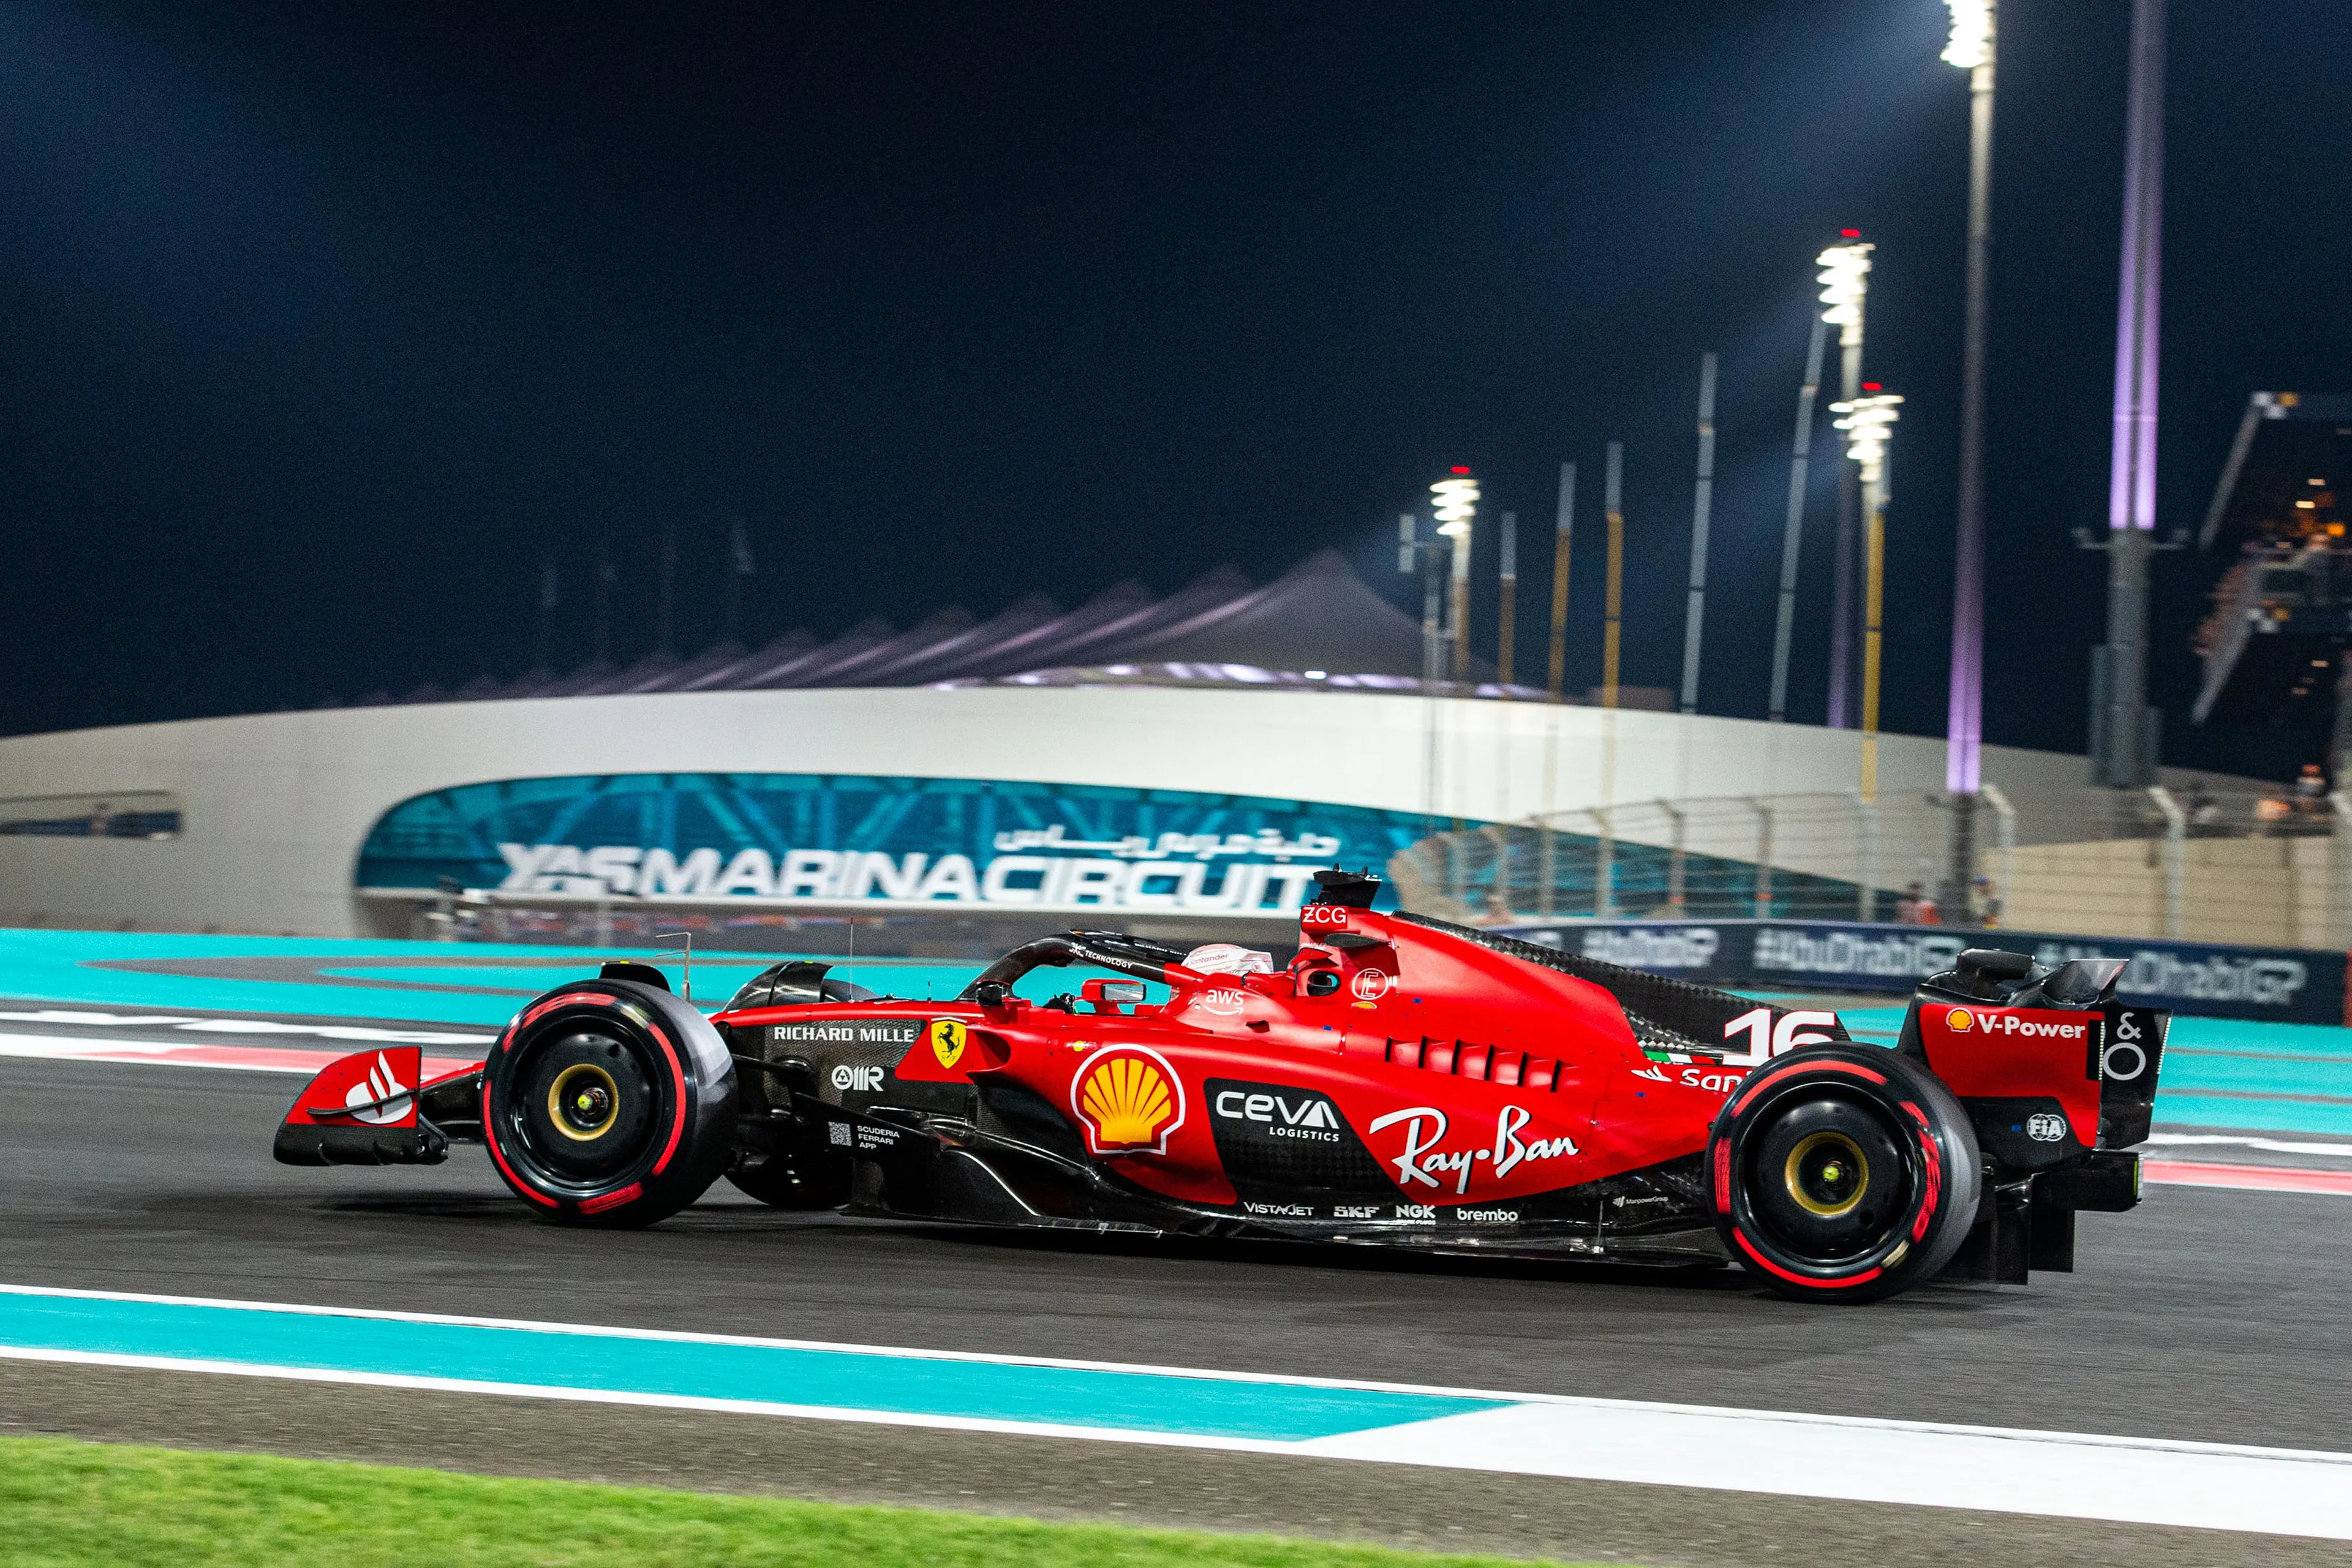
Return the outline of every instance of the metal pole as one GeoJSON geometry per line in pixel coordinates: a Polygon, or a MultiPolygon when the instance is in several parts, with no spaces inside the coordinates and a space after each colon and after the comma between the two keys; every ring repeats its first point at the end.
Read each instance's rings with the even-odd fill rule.
{"type": "Polygon", "coordinates": [[[552,669],[552,658],[554,618],[560,599],[558,568],[555,557],[551,553],[543,559],[540,588],[540,616],[534,664],[536,668],[543,670],[552,669]]]}
{"type": "Polygon", "coordinates": [[[1801,529],[1809,472],[1809,450],[1829,323],[1816,311],[1811,331],[1805,377],[1800,391],[1784,535],[1769,711],[1769,721],[1781,722],[1786,719],[1787,691],[1801,529]]]}
{"type": "Polygon", "coordinates": [[[1556,703],[1565,700],[1566,631],[1570,585],[1576,479],[1576,466],[1573,462],[1561,464],[1557,517],[1549,632],[1548,689],[1550,700],[1556,703]]]}
{"type": "Polygon", "coordinates": [[[2108,642],[2103,657],[2106,707],[2095,753],[2095,782],[2116,787],[2147,786],[2155,777],[2156,750],[2145,690],[2147,560],[2154,521],[2159,317],[2166,7],[2163,0],[2134,0],[2110,495],[2108,642]]]}
{"type": "Polygon", "coordinates": [[[1715,450],[1714,410],[1718,355],[1706,352],[1702,356],[1697,426],[1698,446],[1680,710],[1685,714],[1696,713],[1700,664],[1715,450]]]}
{"type": "Polygon", "coordinates": [[[2145,793],[2155,803],[2166,820],[2164,935],[2177,940],[2185,934],[2185,857],[2186,816],[2168,791],[2160,786],[2148,786],[2145,793]]]}
{"type": "Polygon", "coordinates": [[[2002,904],[2002,915],[2008,915],[2008,907],[2015,895],[2016,811],[1998,785],[1987,782],[1980,785],[1979,794],[1995,813],[1997,821],[2000,880],[1993,896],[2002,904]]]}
{"type": "Polygon", "coordinates": [[[1865,588],[1862,719],[1861,794],[1866,805],[1876,802],[1884,565],[1885,484],[1882,479],[1873,479],[1864,485],[1865,534],[1865,588]]]}
{"type": "Polygon", "coordinates": [[[675,592],[677,560],[677,526],[673,521],[665,527],[660,562],[659,595],[657,604],[657,651],[666,657],[675,653],[675,592]]]}
{"type": "Polygon", "coordinates": [[[1515,650],[1514,642],[1517,583],[1516,560],[1516,512],[1506,510],[1501,515],[1499,581],[1500,594],[1497,666],[1501,697],[1507,699],[1515,676],[1515,650]]]}
{"type": "MultiPolygon", "coordinates": [[[[1428,690],[1433,696],[1437,683],[1444,679],[1444,648],[1441,619],[1443,591],[1440,574],[1442,569],[1435,547],[1426,551],[1423,561],[1423,677],[1428,690]]],[[[1410,521],[1401,517],[1401,523],[1410,521]]]]}
{"type": "Polygon", "coordinates": [[[1558,863],[1558,829],[1552,818],[1548,815],[1538,819],[1538,911],[1542,918],[1549,919],[1555,913],[1558,863]]]}
{"type": "Polygon", "coordinates": [[[1954,797],[1945,909],[1965,912],[1974,860],[1974,804],[1979,782],[1984,552],[1983,443],[1990,199],[1995,69],[1992,41],[1988,39],[1984,59],[1971,70],[1970,159],[1960,437],[1948,719],[1947,792],[1954,797]]]}
{"type": "Polygon", "coordinates": [[[1668,918],[1682,918],[1686,912],[1686,810],[1661,798],[1656,804],[1659,809],[1667,815],[1672,824],[1667,892],[1668,918]]]}
{"type": "Polygon", "coordinates": [[[1857,799],[1857,809],[1861,825],[1857,910],[1857,919],[1867,923],[1875,920],[1875,878],[1877,873],[1879,828],[1877,806],[1870,801],[1857,799]]]}
{"type": "Polygon", "coordinates": [[[612,605],[613,593],[617,582],[617,574],[610,554],[608,542],[600,537],[595,569],[596,585],[593,659],[599,666],[609,663],[612,654],[612,605]]]}
{"type": "Polygon", "coordinates": [[[1610,442],[1606,447],[1605,510],[1608,527],[1601,707],[1613,710],[1620,706],[1620,667],[1623,551],[1623,520],[1622,509],[1622,442],[1610,442]]]}
{"type": "MultiPolygon", "coordinates": [[[[1857,521],[1859,511],[1859,467],[1849,459],[1840,465],[1832,595],[1827,721],[1829,728],[1850,728],[1851,715],[1848,679],[1853,658],[1854,584],[1857,521]]],[[[1840,340],[1842,351],[1841,386],[1843,400],[1851,403],[1861,397],[1865,300],[1855,300],[1852,321],[1843,324],[1840,340]]]]}
{"type": "Polygon", "coordinates": [[[1600,829],[1596,837],[1596,855],[1594,918],[1603,920],[1613,919],[1617,911],[1613,893],[1613,830],[1612,813],[1606,808],[1592,813],[1600,829]]]}
{"type": "Polygon", "coordinates": [[[1761,797],[1749,797],[1747,803],[1758,816],[1758,838],[1755,865],[1755,887],[1753,914],[1756,919],[1770,919],[1773,897],[1771,872],[1773,813],[1761,797]]]}
{"type": "Polygon", "coordinates": [[[1471,670],[1469,618],[1471,584],[1470,576],[1474,521],[1466,518],[1461,522],[1461,531],[1453,542],[1451,583],[1452,591],[1449,613],[1451,621],[1452,665],[1449,679],[1456,683],[1468,680],[1471,670]]]}
{"type": "MultiPolygon", "coordinates": [[[[1435,544],[1421,551],[1423,584],[1423,690],[1424,697],[1424,834],[1434,827],[1438,783],[1438,696],[1444,677],[1444,649],[1441,627],[1441,567],[1435,544]]],[[[1400,517],[1401,532],[1415,521],[1409,515],[1400,517]]]]}

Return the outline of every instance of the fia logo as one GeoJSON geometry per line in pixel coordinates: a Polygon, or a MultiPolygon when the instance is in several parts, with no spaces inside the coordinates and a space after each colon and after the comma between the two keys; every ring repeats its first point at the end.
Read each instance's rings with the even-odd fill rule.
{"type": "Polygon", "coordinates": [[[2054,1142],[2065,1138],[2069,1127],[2063,1116],[2049,1112],[2037,1112],[2029,1117],[2025,1124],[2025,1130],[2029,1138],[2035,1142],[2054,1142]]]}

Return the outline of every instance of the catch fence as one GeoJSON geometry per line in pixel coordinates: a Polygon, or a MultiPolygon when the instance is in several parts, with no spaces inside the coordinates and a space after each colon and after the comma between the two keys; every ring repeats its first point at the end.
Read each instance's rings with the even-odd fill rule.
{"type": "Polygon", "coordinates": [[[1977,796],[1790,795],[1642,802],[1433,833],[1396,856],[1389,868],[1405,908],[1480,925],[1559,919],[1764,919],[1933,923],[2323,949],[2352,948],[2352,796],[2289,792],[2229,793],[2197,787],[2054,792],[2014,803],[1995,786],[1977,796]],[[1970,874],[1955,886],[1956,843],[1970,874]]]}

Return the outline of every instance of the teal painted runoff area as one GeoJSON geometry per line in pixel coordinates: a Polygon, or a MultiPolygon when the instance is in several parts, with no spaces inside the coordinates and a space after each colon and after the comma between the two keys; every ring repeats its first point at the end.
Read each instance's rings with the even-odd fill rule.
{"type": "MultiPolygon", "coordinates": [[[[529,998],[625,952],[622,950],[502,944],[0,930],[0,995],[118,1010],[195,1010],[427,1021],[496,1028],[529,998]],[[268,973],[176,974],[105,967],[128,961],[278,960],[268,973]]],[[[2169,1124],[2352,1135],[2352,1028],[2178,1016],[2173,1023],[2156,1115],[2169,1124]]],[[[978,970],[978,964],[870,958],[834,960],[834,973],[887,994],[931,1000],[955,996],[978,970]]],[[[709,1011],[772,959],[729,952],[696,962],[695,998],[709,1011]]],[[[1850,1009],[1842,1016],[1856,1038],[1891,1046],[1905,1013],[1900,1005],[1850,1009]]],[[[1034,1001],[1078,988],[1080,971],[1033,970],[1018,989],[1034,1001]]],[[[660,961],[676,984],[682,976],[675,958],[660,961]]]]}
{"type": "Polygon", "coordinates": [[[1232,1438],[1302,1441],[1498,1407],[1507,1401],[1170,1374],[939,1359],[880,1351],[806,1349],[774,1343],[715,1343],[595,1330],[593,1333],[289,1311],[264,1307],[160,1302],[0,1289],[0,1347],[226,1363],[317,1372],[412,1376],[668,1398],[746,1400],[853,1412],[987,1420],[1232,1438]]]}

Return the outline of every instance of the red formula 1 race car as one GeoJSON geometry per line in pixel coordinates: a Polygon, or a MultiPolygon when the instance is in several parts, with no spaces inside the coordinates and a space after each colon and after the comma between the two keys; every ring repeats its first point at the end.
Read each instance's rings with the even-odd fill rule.
{"type": "Polygon", "coordinates": [[[803,961],[769,968],[708,1021],[648,965],[620,962],[540,997],[512,1019],[484,1064],[421,1086],[415,1047],[362,1053],[324,1070],[301,1094],[276,1138],[276,1158],[293,1164],[438,1163],[452,1142],[481,1142],[512,1191],[551,1221],[642,1226],[693,1203],[719,1176],[777,1206],[1009,1226],[1256,1237],[1672,1265],[1740,1265],[1785,1296],[1849,1302],[1885,1297],[1936,1276],[2010,1281],[2071,1266],[2076,1211],[2132,1208],[2168,1016],[2115,1001],[2119,963],[2081,960],[2048,972],[2020,954],[1974,949],[1918,989],[1895,1048],[1852,1043],[1832,1012],[1791,1010],[1408,914],[1372,911],[1375,878],[1324,870],[1292,964],[1223,945],[1184,952],[1114,932],[1074,931],[1029,942],[990,965],[950,1004],[878,997],[803,961]],[[1097,968],[1076,994],[1024,1001],[1014,984],[1048,965],[1097,968]]]}

